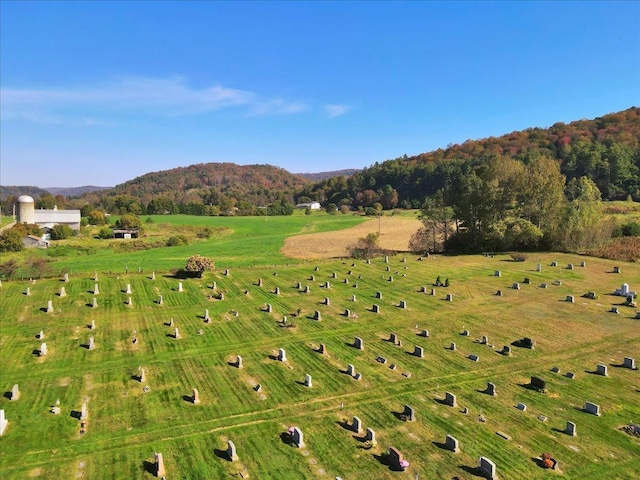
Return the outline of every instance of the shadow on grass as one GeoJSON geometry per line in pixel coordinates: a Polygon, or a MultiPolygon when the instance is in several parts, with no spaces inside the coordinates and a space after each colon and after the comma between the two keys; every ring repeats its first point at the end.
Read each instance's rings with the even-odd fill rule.
{"type": "Polygon", "coordinates": [[[215,448],[217,449],[214,449],[214,453],[217,457],[227,461],[232,461],[232,460],[229,456],[226,450],[219,449],[215,448]]]}
{"type": "Polygon", "coordinates": [[[447,447],[446,443],[439,442],[433,441],[432,444],[438,448],[447,451],[452,451],[447,447]]]}
{"type": "Polygon", "coordinates": [[[156,475],[157,470],[155,462],[150,462],[145,460],[145,461],[141,462],[143,463],[143,469],[145,472],[150,474],[155,477],[156,475]]]}
{"type": "Polygon", "coordinates": [[[283,443],[287,445],[293,445],[293,439],[292,435],[287,432],[283,432],[280,434],[280,438],[283,443]]]}
{"type": "Polygon", "coordinates": [[[384,453],[382,454],[373,454],[374,459],[376,459],[380,464],[388,467],[390,471],[403,471],[402,468],[398,465],[390,461],[388,454],[384,453]]]}
{"type": "Polygon", "coordinates": [[[460,468],[471,475],[477,477],[483,478],[487,478],[478,467],[471,467],[464,465],[462,465],[458,467],[460,468]]]}

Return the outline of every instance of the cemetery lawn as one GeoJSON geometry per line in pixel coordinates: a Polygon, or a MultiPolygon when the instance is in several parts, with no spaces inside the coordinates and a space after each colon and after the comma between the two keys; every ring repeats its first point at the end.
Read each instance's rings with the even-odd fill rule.
{"type": "MultiPolygon", "coordinates": [[[[509,256],[429,256],[398,255],[367,262],[335,259],[300,262],[278,253],[286,235],[353,225],[362,220],[352,216],[267,218],[218,220],[233,232],[192,245],[126,253],[97,253],[76,258],[62,257],[55,265],[72,271],[68,284],[59,278],[5,281],[0,288],[0,372],[3,394],[19,383],[21,397],[12,402],[5,393],[0,402],[9,424],[0,441],[0,479],[47,478],[152,478],[154,452],[162,452],[168,478],[224,478],[242,473],[258,479],[366,478],[474,479],[480,455],[496,462],[498,479],[548,478],[558,473],[538,467],[538,456],[547,451],[558,461],[563,479],[637,479],[640,439],[620,429],[631,422],[640,424],[640,371],[620,367],[625,356],[640,360],[640,331],[634,308],[623,306],[624,299],[610,294],[624,282],[640,290],[640,265],[566,254],[531,254],[526,262],[512,262],[509,256]],[[219,268],[200,279],[178,280],[165,273],[170,268],[183,266],[187,256],[195,252],[213,257],[219,268]],[[386,465],[384,453],[392,445],[411,463],[404,474],[386,465]],[[349,430],[354,415],[376,432],[377,446],[367,445],[363,435],[349,430]],[[536,341],[534,350],[512,346],[512,356],[500,355],[501,348],[526,336],[536,341]],[[306,447],[290,446],[288,428],[295,426],[303,430],[306,447]],[[455,454],[442,448],[447,433],[459,440],[461,452],[455,454]],[[529,389],[531,375],[546,380],[546,394],[529,389]],[[231,463],[225,456],[227,439],[235,442],[239,460],[231,463]],[[85,434],[77,416],[85,400],[89,411],[85,434]],[[599,418],[582,410],[586,401],[601,405],[599,418]],[[405,404],[415,408],[416,422],[400,418],[405,404]],[[446,391],[457,395],[457,408],[442,404],[446,391]],[[563,433],[567,420],[577,424],[576,438],[563,433]],[[359,382],[344,372],[349,363],[363,376],[359,382]],[[608,366],[608,377],[594,374],[598,362],[608,366]],[[448,288],[432,287],[437,277],[451,281],[448,288]],[[488,382],[496,384],[497,396],[483,394],[488,382]],[[193,387],[199,389],[200,405],[189,402],[193,387]],[[286,349],[287,363],[275,360],[278,348],[286,349]],[[412,355],[415,345],[424,346],[424,359],[412,355]],[[364,351],[352,347],[356,335],[364,340],[364,351]],[[386,341],[392,332],[398,335],[401,347],[386,341]],[[305,374],[313,375],[313,388],[303,386],[305,374]],[[137,381],[138,365],[145,369],[145,382],[137,381]],[[37,356],[42,341],[47,343],[47,356],[37,356]],[[243,369],[233,367],[237,354],[243,357],[243,369]],[[61,414],[49,413],[59,398],[61,414]],[[91,335],[96,349],[83,348],[91,335]],[[42,311],[51,299],[54,312],[42,311]],[[527,405],[526,412],[514,408],[519,402],[527,405]],[[595,290],[596,300],[581,296],[595,290]],[[322,321],[312,320],[315,311],[321,312],[322,321]],[[575,303],[565,302],[566,295],[575,295],[575,303]],[[315,350],[325,343],[326,356],[315,350]],[[615,264],[621,267],[621,274],[611,273],[615,264]],[[477,342],[486,334],[489,346],[477,342]],[[172,338],[177,326],[181,339],[172,338]],[[207,309],[212,322],[203,321],[207,309]],[[345,317],[346,308],[357,317],[345,317]],[[429,339],[419,335],[428,328],[429,339]],[[520,290],[509,288],[520,281],[520,290]],[[620,313],[608,313],[616,305],[620,313]]],[[[184,217],[184,223],[217,220],[184,217]]]]}

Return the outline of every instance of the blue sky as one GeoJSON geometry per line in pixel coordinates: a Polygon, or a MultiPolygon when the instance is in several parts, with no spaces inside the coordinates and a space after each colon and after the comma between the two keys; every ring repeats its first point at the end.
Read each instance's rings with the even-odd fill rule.
{"type": "Polygon", "coordinates": [[[640,105],[640,2],[363,2],[260,2],[0,1],[0,183],[4,185],[73,186],[118,184],[145,173],[203,162],[276,165],[295,173],[364,167],[406,154],[417,154],[469,139],[498,135],[534,126],[547,127],[556,122],[590,118],[640,105]]]}

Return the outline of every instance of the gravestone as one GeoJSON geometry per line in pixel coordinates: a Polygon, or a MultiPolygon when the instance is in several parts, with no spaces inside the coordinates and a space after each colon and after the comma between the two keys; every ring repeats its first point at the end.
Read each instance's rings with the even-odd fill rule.
{"type": "Polygon", "coordinates": [[[395,346],[398,342],[398,338],[396,334],[394,333],[390,333],[389,342],[393,343],[395,346]]]}
{"type": "Polygon", "coordinates": [[[97,329],[96,328],[95,320],[92,320],[89,328],[93,330],[97,329]]]}
{"type": "Polygon", "coordinates": [[[416,345],[413,354],[415,356],[419,358],[424,358],[424,351],[423,347],[417,346],[416,345]]]}
{"type": "Polygon", "coordinates": [[[319,353],[323,354],[327,353],[327,350],[325,344],[321,343],[319,347],[319,353]]]}
{"type": "Polygon", "coordinates": [[[345,309],[344,316],[346,317],[350,317],[351,315],[351,313],[349,309],[345,309]]]}
{"type": "Polygon", "coordinates": [[[65,273],[63,277],[63,281],[67,283],[69,282],[69,277],[68,273],[65,273]]]}
{"type": "Polygon", "coordinates": [[[179,332],[178,328],[176,326],[174,329],[174,335],[173,335],[175,339],[177,339],[181,338],[179,332]]]}
{"type": "Polygon", "coordinates": [[[221,292],[219,294],[219,300],[222,300],[220,301],[224,300],[224,294],[225,293],[221,292]]]}
{"type": "Polygon", "coordinates": [[[8,421],[5,417],[5,413],[4,409],[0,409],[0,436],[3,436],[5,432],[9,422],[8,421]]]}
{"type": "Polygon", "coordinates": [[[239,369],[243,368],[243,360],[241,356],[239,355],[237,355],[235,364],[236,368],[240,368],[239,369]]]}
{"type": "Polygon", "coordinates": [[[217,283],[214,281],[213,280],[211,287],[212,290],[216,290],[217,288],[217,283]]]}
{"type": "Polygon", "coordinates": [[[174,325],[174,321],[173,318],[170,318],[168,326],[172,326],[174,325]]]}
{"type": "Polygon", "coordinates": [[[362,377],[362,374],[358,372],[359,373],[356,373],[353,377],[355,380],[360,381],[362,377]]]}
{"type": "Polygon", "coordinates": [[[128,284],[127,285],[126,289],[125,294],[130,294],[132,293],[131,286],[132,285],[128,284]]]}
{"type": "Polygon", "coordinates": [[[36,336],[36,338],[40,339],[44,339],[45,337],[45,335],[42,329],[36,336]]]}
{"type": "Polygon", "coordinates": [[[228,440],[227,443],[227,447],[226,454],[229,460],[233,462],[234,461],[238,460],[238,458],[235,445],[232,440],[228,440]]]}
{"type": "Polygon", "coordinates": [[[329,281],[326,281],[324,285],[324,288],[329,289],[331,288],[330,283],[329,281]]]}
{"type": "Polygon", "coordinates": [[[388,280],[389,282],[393,282],[393,276],[389,276],[388,280]]]}
{"type": "Polygon", "coordinates": [[[310,292],[310,288],[307,284],[304,289],[304,293],[308,293],[310,292]]]}
{"type": "Polygon", "coordinates": [[[280,295],[280,291],[279,287],[275,287],[274,292],[275,295],[280,295]]]}
{"type": "Polygon", "coordinates": [[[382,292],[376,292],[376,298],[378,299],[382,299],[382,292]]]}
{"type": "Polygon", "coordinates": [[[66,291],[65,287],[61,287],[60,290],[59,297],[66,297],[66,291]]]}
{"type": "Polygon", "coordinates": [[[403,300],[399,302],[399,308],[404,309],[408,308],[407,307],[406,301],[403,300]]]}
{"type": "Polygon", "coordinates": [[[597,364],[596,368],[596,372],[598,375],[607,376],[608,376],[608,369],[606,365],[602,364],[597,364]]]}
{"type": "Polygon", "coordinates": [[[312,387],[312,377],[310,374],[306,374],[304,383],[306,387],[312,387]]]}
{"type": "Polygon", "coordinates": [[[620,272],[621,274],[621,270],[619,266],[614,266],[613,269],[613,273],[619,274],[620,272]]]}
{"type": "Polygon", "coordinates": [[[457,348],[456,343],[452,342],[451,343],[449,349],[452,351],[456,351],[457,348]]]}
{"type": "Polygon", "coordinates": [[[449,392],[445,392],[445,404],[450,406],[453,407],[457,406],[457,400],[456,395],[453,394],[449,392]]]}
{"type": "Polygon", "coordinates": [[[355,337],[354,343],[354,347],[360,350],[364,350],[363,341],[360,337],[355,337]]]}
{"type": "Polygon", "coordinates": [[[80,419],[81,421],[89,419],[88,418],[88,406],[86,400],[84,403],[83,401],[81,408],[80,419]]]}
{"type": "Polygon", "coordinates": [[[586,402],[585,405],[584,410],[588,413],[592,414],[596,416],[600,416],[600,406],[596,404],[590,402],[586,402]]]}
{"type": "Polygon", "coordinates": [[[100,293],[99,291],[99,287],[97,283],[95,284],[94,285],[94,289],[93,293],[94,295],[98,295],[100,293]]]}
{"type": "Polygon", "coordinates": [[[133,304],[132,299],[132,297],[128,297],[127,301],[127,305],[130,306],[134,305],[133,304]]]}
{"type": "Polygon", "coordinates": [[[492,480],[496,479],[496,466],[494,462],[485,457],[480,457],[479,462],[479,469],[482,474],[487,478],[492,480]]]}
{"type": "Polygon", "coordinates": [[[193,390],[191,400],[193,404],[198,404],[200,403],[199,394],[198,390],[195,388],[193,388],[193,390]]]}
{"type": "Polygon", "coordinates": [[[166,474],[162,453],[154,453],[155,472],[155,476],[158,477],[164,478],[166,474]]]}
{"type": "Polygon", "coordinates": [[[140,383],[144,383],[146,380],[146,376],[144,368],[141,366],[139,366],[138,369],[138,379],[140,383]]]}
{"type": "Polygon", "coordinates": [[[504,345],[500,353],[506,356],[510,356],[511,354],[511,347],[507,345],[504,345]]]}
{"type": "Polygon", "coordinates": [[[385,263],[389,263],[389,257],[385,255],[385,260],[384,258],[385,263]]]}
{"type": "Polygon", "coordinates": [[[611,313],[618,314],[619,312],[618,307],[616,306],[612,306],[610,310],[611,313]]]}
{"type": "Polygon", "coordinates": [[[178,283],[178,287],[177,291],[179,292],[183,292],[183,284],[184,283],[180,282],[178,283]]]}
{"type": "Polygon", "coordinates": [[[283,348],[279,348],[278,350],[278,354],[277,359],[278,360],[282,362],[286,362],[287,360],[286,356],[286,352],[283,348]]]}
{"type": "Polygon", "coordinates": [[[292,440],[294,445],[298,448],[304,448],[305,445],[304,440],[303,432],[297,427],[293,428],[292,436],[292,440]]]}
{"type": "Polygon", "coordinates": [[[407,469],[406,468],[405,460],[402,453],[394,447],[389,447],[389,451],[388,454],[390,462],[392,465],[403,470],[407,469]]]}
{"type": "Polygon", "coordinates": [[[375,304],[373,304],[372,308],[372,312],[375,313],[380,313],[380,310],[379,305],[375,304]]]}
{"type": "Polygon", "coordinates": [[[205,308],[204,321],[208,323],[211,319],[209,314],[209,310],[205,308]]]}
{"type": "Polygon", "coordinates": [[[48,313],[52,313],[54,311],[52,301],[53,300],[49,300],[47,304],[47,307],[46,312],[48,313]]]}
{"type": "Polygon", "coordinates": [[[423,329],[420,335],[421,336],[427,338],[429,338],[430,334],[429,336],[429,331],[425,329],[423,329]]]}
{"type": "Polygon", "coordinates": [[[151,280],[155,280],[155,272],[156,271],[152,272],[151,280]]]}
{"type": "Polygon", "coordinates": [[[496,387],[494,383],[488,382],[487,384],[486,393],[491,396],[495,396],[497,395],[496,391],[496,387]]]}
{"type": "Polygon", "coordinates": [[[92,335],[90,338],[89,336],[88,348],[89,350],[93,350],[95,347],[94,338],[92,335]]]}
{"type": "Polygon", "coordinates": [[[494,276],[499,277],[501,277],[501,271],[499,270],[495,270],[494,275],[494,276]]]}
{"type": "Polygon", "coordinates": [[[574,268],[573,264],[568,264],[567,267],[568,270],[573,270],[574,268]]]}
{"type": "Polygon", "coordinates": [[[575,374],[572,372],[568,372],[564,375],[569,379],[573,379],[575,378],[575,374]]]}
{"type": "Polygon", "coordinates": [[[385,357],[379,356],[377,358],[376,356],[376,361],[380,363],[385,364],[387,363],[387,359],[385,357]]]}
{"type": "Polygon", "coordinates": [[[496,292],[496,296],[503,296],[503,291],[501,290],[497,290],[496,292]]]}
{"type": "Polygon", "coordinates": [[[267,303],[266,306],[266,311],[267,313],[271,313],[272,311],[272,305],[269,303],[267,303]]]}
{"type": "Polygon", "coordinates": [[[518,290],[520,289],[520,284],[516,282],[514,284],[513,282],[512,288],[518,290]]]}
{"type": "Polygon", "coordinates": [[[347,366],[346,373],[351,376],[353,376],[355,373],[355,369],[353,365],[352,364],[348,364],[347,366]]]}
{"type": "Polygon", "coordinates": [[[577,436],[576,424],[572,422],[568,421],[567,420],[565,431],[566,434],[572,436],[577,436]]]}
{"type": "Polygon", "coordinates": [[[640,311],[637,311],[636,314],[635,318],[638,319],[640,319],[640,311]]]}
{"type": "Polygon", "coordinates": [[[431,288],[430,294],[431,296],[435,296],[436,294],[436,290],[435,288],[431,288]]]}
{"type": "Polygon", "coordinates": [[[447,449],[454,453],[459,453],[460,449],[458,440],[454,437],[450,435],[446,435],[445,440],[445,445],[446,449],[447,449]]]}
{"type": "Polygon", "coordinates": [[[522,411],[526,411],[527,410],[527,406],[523,403],[518,403],[516,406],[517,409],[522,411]]]}
{"type": "Polygon", "coordinates": [[[479,357],[478,356],[474,354],[471,354],[467,357],[472,361],[477,362],[479,361],[479,357]]]}
{"type": "Polygon", "coordinates": [[[404,405],[403,412],[403,414],[406,419],[406,421],[415,421],[415,412],[413,408],[408,405],[404,405]]]}
{"type": "Polygon", "coordinates": [[[19,399],[20,395],[19,387],[18,384],[14,384],[14,385],[11,390],[10,395],[10,399],[11,401],[15,401],[19,399]]]}
{"type": "Polygon", "coordinates": [[[325,297],[323,301],[324,305],[330,305],[330,299],[327,297],[325,297]]]}
{"type": "Polygon", "coordinates": [[[225,269],[224,274],[225,276],[229,276],[230,272],[229,269],[225,269]]]}
{"type": "Polygon", "coordinates": [[[259,278],[257,282],[257,286],[262,287],[263,285],[263,279],[261,278],[259,278]]]}
{"type": "Polygon", "coordinates": [[[451,294],[447,294],[445,298],[446,301],[450,301],[450,303],[453,299],[453,295],[451,294]]]}
{"type": "Polygon", "coordinates": [[[45,342],[41,343],[38,355],[42,357],[47,355],[47,346],[45,342]]]}
{"type": "Polygon", "coordinates": [[[558,266],[558,262],[556,261],[552,261],[551,264],[552,267],[556,267],[558,266]]]}
{"type": "Polygon", "coordinates": [[[541,272],[542,270],[542,264],[538,263],[537,266],[536,270],[537,272],[541,272]]]}
{"type": "Polygon", "coordinates": [[[569,295],[565,297],[567,298],[566,299],[565,301],[570,303],[574,303],[575,301],[575,300],[574,296],[570,295],[569,295]]]}
{"type": "Polygon", "coordinates": [[[530,283],[530,278],[526,277],[523,279],[523,283],[526,284],[530,284],[531,282],[530,283]]]}
{"type": "Polygon", "coordinates": [[[488,340],[488,336],[482,336],[481,341],[480,343],[484,345],[487,345],[489,343],[488,340]]]}
{"type": "Polygon", "coordinates": [[[343,283],[345,284],[349,284],[349,280],[350,279],[346,278],[344,280],[343,278],[343,283]]]}
{"type": "Polygon", "coordinates": [[[361,433],[362,427],[362,423],[358,416],[354,416],[351,428],[353,432],[358,433],[358,434],[361,433]]]}
{"type": "Polygon", "coordinates": [[[425,286],[421,286],[419,292],[422,293],[426,293],[427,289],[427,287],[425,286]]]}
{"type": "Polygon", "coordinates": [[[164,296],[160,295],[158,297],[158,305],[163,305],[163,297],[164,296]]]}
{"type": "Polygon", "coordinates": [[[295,288],[299,289],[302,288],[301,283],[302,282],[297,282],[295,288]]]}
{"type": "Polygon", "coordinates": [[[540,288],[546,289],[548,287],[547,283],[542,283],[540,286],[540,288]]]}
{"type": "Polygon", "coordinates": [[[313,319],[317,321],[321,321],[322,319],[321,312],[316,310],[314,313],[313,319]]]}
{"type": "Polygon", "coordinates": [[[462,336],[469,337],[470,335],[470,334],[469,330],[464,329],[462,332],[462,336]]]}
{"type": "Polygon", "coordinates": [[[367,428],[365,432],[365,441],[367,441],[373,444],[374,446],[376,443],[376,434],[374,430],[370,428],[367,428]]]}
{"type": "Polygon", "coordinates": [[[586,267],[586,263],[585,261],[581,261],[581,267],[584,267],[582,268],[586,267]]]}
{"type": "Polygon", "coordinates": [[[546,381],[537,377],[533,376],[531,376],[530,380],[530,384],[532,388],[536,390],[541,392],[545,392],[546,390],[546,381]]]}
{"type": "Polygon", "coordinates": [[[634,358],[630,357],[625,357],[623,363],[623,367],[626,368],[634,370],[636,369],[635,360],[634,358]]]}

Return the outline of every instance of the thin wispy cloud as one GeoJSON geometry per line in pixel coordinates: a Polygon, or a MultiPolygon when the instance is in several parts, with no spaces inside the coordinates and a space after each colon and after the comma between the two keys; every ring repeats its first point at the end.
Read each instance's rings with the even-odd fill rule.
{"type": "Polygon", "coordinates": [[[348,105],[338,104],[329,104],[324,106],[325,113],[328,117],[333,118],[341,116],[345,114],[352,108],[348,105]]]}
{"type": "Polygon", "coordinates": [[[55,123],[55,119],[63,118],[74,112],[96,112],[108,115],[119,112],[173,116],[189,115],[210,112],[227,108],[245,108],[248,113],[254,115],[264,115],[275,114],[279,115],[300,113],[308,108],[301,102],[264,98],[255,92],[216,85],[198,88],[189,85],[184,77],[157,78],[139,77],[123,77],[101,85],[59,89],[26,89],[6,88],[0,89],[0,97],[3,118],[29,120],[41,123],[55,123]]]}

